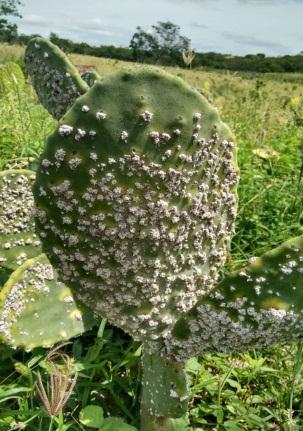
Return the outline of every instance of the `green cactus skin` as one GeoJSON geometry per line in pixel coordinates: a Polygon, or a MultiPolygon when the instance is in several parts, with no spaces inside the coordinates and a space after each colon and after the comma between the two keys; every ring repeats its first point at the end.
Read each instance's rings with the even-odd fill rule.
{"type": "Polygon", "coordinates": [[[87,91],[89,87],[81,78],[76,68],[71,63],[66,56],[58,47],[47,40],[39,37],[34,37],[28,44],[25,55],[25,60],[27,68],[32,80],[33,85],[37,93],[40,102],[55,119],[60,119],[72,105],[79,96],[87,91]]]}
{"type": "Polygon", "coordinates": [[[2,288],[4,284],[5,284],[9,277],[11,273],[12,272],[5,269],[1,268],[0,269],[0,292],[2,288]]]}
{"type": "Polygon", "coordinates": [[[159,352],[150,354],[147,349],[143,349],[142,362],[143,373],[142,386],[142,408],[148,415],[157,417],[161,416],[173,418],[177,418],[186,414],[188,405],[188,400],[190,396],[188,382],[183,363],[178,363],[161,356],[159,352]]]}
{"type": "Polygon", "coordinates": [[[226,251],[233,229],[237,203],[235,192],[238,176],[231,132],[220,120],[217,111],[199,94],[181,80],[164,72],[149,68],[117,72],[101,79],[83,96],[77,100],[72,108],[61,121],[57,131],[50,137],[42,157],[34,188],[37,228],[43,244],[43,249],[58,272],[61,280],[73,289],[81,301],[138,339],[160,340],[179,317],[195,304],[198,298],[210,291],[225,260],[226,251]]]}
{"type": "Polygon", "coordinates": [[[34,232],[32,186],[35,176],[34,171],[18,169],[13,169],[0,172],[0,285],[5,284],[0,294],[0,338],[14,347],[22,346],[29,349],[40,345],[50,345],[79,334],[91,326],[92,319],[91,312],[85,314],[76,306],[69,289],[61,283],[57,282],[51,266],[46,257],[41,254],[40,240],[34,232]],[[46,273],[46,279],[42,278],[46,273]]]}
{"type": "Polygon", "coordinates": [[[166,338],[166,353],[176,360],[181,361],[197,354],[206,352],[223,353],[237,352],[254,348],[262,348],[281,343],[288,343],[302,338],[303,314],[303,236],[299,236],[284,243],[275,249],[258,258],[253,258],[251,263],[241,270],[230,274],[216,287],[212,293],[199,301],[196,306],[177,322],[170,337],[166,338]]]}
{"type": "Polygon", "coordinates": [[[95,71],[85,71],[81,76],[82,80],[86,82],[89,87],[92,87],[96,81],[100,80],[101,78],[101,76],[95,71]]]}
{"type": "Polygon", "coordinates": [[[13,272],[0,293],[0,338],[13,347],[22,347],[29,349],[39,346],[50,346],[59,341],[65,340],[82,333],[86,330],[91,328],[95,322],[91,313],[84,308],[77,305],[69,288],[57,281],[57,277],[46,256],[42,254],[36,258],[28,260],[13,272]]]}
{"type": "Polygon", "coordinates": [[[0,66],[0,93],[2,96],[6,95],[11,92],[16,92],[20,91],[24,88],[25,84],[25,79],[22,70],[19,65],[13,62],[8,62],[0,66]]]}
{"type": "Polygon", "coordinates": [[[21,233],[2,235],[0,237],[0,267],[2,267],[10,270],[14,270],[26,260],[37,256],[42,253],[41,244],[39,239],[36,234],[28,232],[19,232],[21,233]]]}
{"type": "Polygon", "coordinates": [[[0,266],[9,270],[14,270],[28,258],[32,258],[41,254],[40,240],[34,232],[34,227],[33,210],[34,204],[32,192],[32,186],[36,175],[33,171],[21,169],[11,169],[0,172],[0,266]]]}
{"type": "Polygon", "coordinates": [[[32,192],[32,186],[35,179],[35,174],[32,170],[15,169],[0,171],[0,235],[13,234],[18,234],[28,232],[34,232],[33,208],[34,202],[32,192]]]}

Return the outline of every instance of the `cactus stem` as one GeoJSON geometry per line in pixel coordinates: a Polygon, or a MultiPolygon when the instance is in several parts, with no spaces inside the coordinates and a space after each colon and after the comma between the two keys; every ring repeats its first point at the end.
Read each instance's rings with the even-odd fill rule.
{"type": "Polygon", "coordinates": [[[172,361],[162,356],[157,352],[149,353],[147,346],[143,346],[142,366],[143,370],[141,409],[141,431],[174,431],[173,418],[180,418],[186,414],[188,402],[189,394],[187,377],[184,367],[184,363],[172,361]]]}
{"type": "Polygon", "coordinates": [[[140,430],[143,431],[173,431],[173,426],[172,422],[170,418],[162,417],[151,416],[146,409],[142,408],[141,411],[141,425],[140,430]]]}

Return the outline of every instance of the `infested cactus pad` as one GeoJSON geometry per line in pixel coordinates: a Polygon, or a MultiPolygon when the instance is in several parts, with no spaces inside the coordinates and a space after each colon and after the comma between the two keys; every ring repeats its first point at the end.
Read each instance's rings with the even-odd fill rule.
{"type": "Polygon", "coordinates": [[[201,95],[179,79],[161,71],[146,68],[137,70],[122,71],[102,78],[83,96],[76,101],[73,107],[61,121],[57,130],[49,139],[41,160],[34,189],[36,205],[37,226],[46,254],[59,273],[60,279],[71,287],[83,302],[138,339],[146,337],[154,339],[164,336],[180,315],[192,307],[200,297],[210,291],[217,279],[219,270],[224,263],[227,248],[234,226],[237,200],[235,193],[238,176],[231,132],[220,120],[217,112],[201,95]]]}
{"type": "Polygon", "coordinates": [[[101,76],[95,71],[85,71],[81,76],[82,79],[87,83],[89,87],[92,87],[96,81],[101,79],[101,76]]]}
{"type": "Polygon", "coordinates": [[[26,260],[37,256],[42,253],[40,240],[35,233],[27,232],[21,232],[14,234],[0,235],[0,266],[12,270],[14,270],[26,260]]]}
{"type": "Polygon", "coordinates": [[[26,51],[25,58],[27,69],[31,77],[33,85],[37,93],[40,103],[48,110],[51,115],[57,119],[61,118],[79,96],[87,91],[89,87],[81,78],[76,68],[71,63],[66,56],[58,47],[47,40],[39,37],[35,37],[29,41],[26,51]]]}
{"type": "Polygon", "coordinates": [[[0,294],[0,339],[13,346],[31,349],[37,346],[49,346],[55,343],[78,335],[93,326],[94,322],[93,315],[77,305],[69,288],[57,281],[56,275],[46,256],[41,255],[33,259],[29,259],[14,272],[5,284],[0,294]]]}
{"type": "Polygon", "coordinates": [[[13,234],[17,234],[21,232],[34,232],[33,208],[34,204],[32,192],[32,186],[35,179],[35,173],[29,170],[15,169],[12,169],[0,172],[0,235],[13,234]]]}
{"type": "Polygon", "coordinates": [[[35,257],[42,253],[41,244],[40,240],[34,232],[33,207],[33,197],[31,188],[36,174],[33,171],[21,169],[12,169],[0,172],[0,267],[5,271],[13,271],[27,259],[35,257]]]}
{"type": "Polygon", "coordinates": [[[256,348],[261,348],[280,343],[288,343],[302,338],[303,316],[303,236],[290,240],[259,258],[253,258],[251,264],[239,271],[232,273],[221,282],[210,295],[200,300],[195,307],[177,322],[171,334],[166,341],[166,353],[178,360],[184,360],[199,353],[214,352],[236,352],[256,348]]]}

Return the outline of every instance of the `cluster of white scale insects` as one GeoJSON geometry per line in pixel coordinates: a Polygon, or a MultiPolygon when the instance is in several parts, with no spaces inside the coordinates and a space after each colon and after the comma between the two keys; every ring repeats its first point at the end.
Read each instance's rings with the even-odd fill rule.
{"type": "MultiPolygon", "coordinates": [[[[34,87],[41,103],[56,119],[60,119],[65,113],[68,107],[70,107],[77,98],[82,94],[70,73],[66,70],[65,65],[61,67],[57,64],[53,66],[51,65],[51,61],[46,61],[53,53],[48,54],[44,45],[42,46],[36,41],[33,47],[37,52],[28,52],[26,56],[26,65],[33,82],[34,87]],[[37,55],[38,50],[41,52],[37,55]]],[[[61,61],[54,57],[54,61],[61,61]]]]}
{"type": "MultiPolygon", "coordinates": [[[[238,181],[238,172],[234,163],[234,150],[232,141],[222,140],[216,132],[209,140],[199,137],[200,123],[204,119],[199,112],[193,115],[192,144],[186,149],[178,145],[170,145],[157,162],[149,160],[142,151],[129,148],[127,129],[119,132],[121,146],[129,149],[122,156],[100,158],[97,151],[82,150],[87,138],[102,141],[97,125],[94,129],[77,128],[68,124],[60,124],[58,131],[58,141],[63,144],[48,150],[47,157],[42,160],[39,176],[43,179],[36,191],[38,229],[48,255],[58,270],[61,280],[74,288],[78,298],[87,305],[136,338],[156,340],[165,337],[176,320],[196,303],[197,299],[209,292],[217,280],[219,271],[225,260],[227,248],[234,229],[237,201],[235,194],[235,187],[238,181]],[[83,175],[81,192],[74,183],[81,166],[85,167],[88,180],[83,175]]],[[[149,132],[149,145],[164,148],[168,145],[172,136],[181,136],[182,130],[177,129],[170,132],[166,130],[149,132]]],[[[85,104],[80,110],[84,116],[88,112],[98,121],[107,121],[108,114],[101,109],[95,111],[85,104]]],[[[154,113],[145,110],[137,116],[152,127],[154,113]]]]}

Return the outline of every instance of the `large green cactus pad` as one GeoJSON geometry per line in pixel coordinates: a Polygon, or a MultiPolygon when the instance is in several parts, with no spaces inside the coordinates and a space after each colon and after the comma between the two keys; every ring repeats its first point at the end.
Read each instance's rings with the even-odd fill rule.
{"type": "Polygon", "coordinates": [[[97,72],[93,70],[94,71],[87,71],[82,74],[81,77],[87,84],[90,87],[92,87],[96,81],[100,80],[101,78],[101,77],[97,72]]]}
{"type": "Polygon", "coordinates": [[[66,56],[58,47],[47,40],[39,37],[35,37],[29,41],[26,51],[25,60],[28,71],[31,77],[33,85],[37,93],[40,102],[56,119],[60,119],[72,105],[79,96],[87,91],[89,87],[81,78],[76,68],[71,63],[66,56]]]}
{"type": "Polygon", "coordinates": [[[197,299],[210,291],[224,262],[227,248],[233,230],[237,201],[235,192],[238,176],[230,130],[220,121],[217,111],[198,93],[180,79],[157,69],[139,68],[107,75],[95,84],[85,95],[78,99],[49,140],[41,159],[34,191],[37,208],[37,228],[42,239],[44,250],[64,282],[70,286],[83,302],[138,339],[147,338],[157,339],[184,313],[196,303],[197,299]]]}
{"type": "Polygon", "coordinates": [[[14,234],[5,234],[0,236],[0,267],[6,268],[10,270],[14,270],[26,260],[37,256],[42,253],[41,244],[39,239],[36,234],[29,232],[22,232],[14,234]]]}
{"type": "Polygon", "coordinates": [[[303,335],[303,235],[290,240],[259,258],[253,258],[251,264],[241,270],[231,274],[222,281],[209,296],[199,301],[195,307],[176,323],[171,336],[166,339],[167,354],[179,359],[186,359],[198,353],[213,352],[236,352],[253,348],[260,348],[279,343],[285,343],[300,339],[303,335]]]}
{"type": "Polygon", "coordinates": [[[22,70],[19,65],[13,62],[8,62],[0,66],[0,92],[3,96],[10,92],[17,92],[23,89],[25,83],[25,79],[22,70]]]}
{"type": "Polygon", "coordinates": [[[57,342],[68,339],[82,333],[93,326],[94,320],[91,312],[78,305],[75,301],[70,289],[58,281],[56,274],[45,255],[41,255],[33,259],[28,260],[13,272],[0,293],[0,338],[14,347],[23,347],[29,349],[39,346],[50,346],[57,342]]]}
{"type": "Polygon", "coordinates": [[[35,173],[29,170],[15,169],[12,169],[0,172],[0,235],[10,234],[14,234],[22,232],[34,232],[33,207],[33,202],[32,187],[35,177],[35,173]]]}

